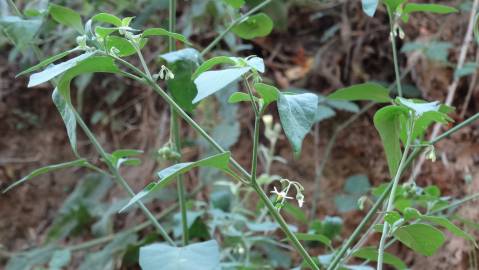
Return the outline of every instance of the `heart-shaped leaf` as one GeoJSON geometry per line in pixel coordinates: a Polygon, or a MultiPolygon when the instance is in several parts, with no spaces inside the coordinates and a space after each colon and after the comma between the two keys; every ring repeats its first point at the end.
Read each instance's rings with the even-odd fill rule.
{"type": "Polygon", "coordinates": [[[245,20],[232,28],[232,32],[236,34],[240,37],[244,39],[253,39],[257,37],[262,37],[268,35],[272,31],[273,27],[273,22],[269,16],[264,13],[258,13],[260,14],[253,15],[249,17],[245,20]]]}
{"type": "Polygon", "coordinates": [[[400,227],[394,232],[394,236],[402,243],[413,250],[421,254],[426,256],[430,256],[434,254],[441,247],[445,240],[445,236],[441,231],[434,227],[430,225],[424,224],[411,224],[404,226],[400,227]]]}

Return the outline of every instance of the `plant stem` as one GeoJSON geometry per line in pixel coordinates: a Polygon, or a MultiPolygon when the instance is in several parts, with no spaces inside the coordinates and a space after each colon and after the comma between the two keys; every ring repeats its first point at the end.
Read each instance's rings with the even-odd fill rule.
{"type": "MultiPolygon", "coordinates": [[[[282,217],[278,212],[262,189],[258,185],[251,181],[252,177],[234,158],[230,158],[231,165],[243,175],[247,179],[251,182],[253,187],[258,194],[260,198],[267,207],[270,213],[283,230],[287,237],[306,262],[314,269],[320,269],[309,255],[296,237],[291,231],[282,217]]],[[[142,82],[147,84],[167,102],[178,114],[182,118],[212,146],[220,153],[225,153],[226,151],[200,126],[155,82],[147,77],[143,72],[123,59],[112,56],[112,57],[120,62],[143,78],[142,82]]]]}
{"type": "Polygon", "coordinates": [[[273,0],[265,0],[265,1],[259,4],[243,15],[234,20],[230,25],[213,40],[206,48],[201,51],[201,56],[203,56],[213,49],[224,37],[226,34],[230,32],[232,28],[241,22],[246,18],[253,14],[271,2],[273,0]]]}
{"type": "MultiPolygon", "coordinates": [[[[403,171],[406,164],[407,157],[410,149],[414,127],[415,120],[413,118],[412,121],[407,140],[402,157],[400,161],[399,166],[396,173],[392,183],[392,187],[390,193],[387,205],[386,212],[391,212],[394,208],[394,201],[398,184],[403,171]]],[[[382,270],[383,265],[384,253],[385,246],[389,231],[390,227],[388,222],[384,221],[383,230],[380,242],[378,251],[377,270],[382,270]]]]}
{"type": "MultiPolygon", "coordinates": [[[[106,152],[102,147],[94,135],[83,120],[76,110],[70,105],[71,108],[74,113],[77,122],[102,158],[117,181],[128,194],[132,198],[135,194],[126,181],[121,175],[118,170],[109,160],[108,154],[106,152]]],[[[154,216],[146,207],[142,202],[138,201],[138,205],[152,223],[163,238],[172,246],[176,246],[175,242],[168,235],[163,227],[159,223],[154,216]]]]}
{"type": "Polygon", "coordinates": [[[396,40],[394,30],[395,32],[395,18],[389,8],[387,8],[390,22],[390,39],[392,48],[393,58],[394,67],[396,79],[396,83],[398,94],[401,98],[403,96],[399,68],[397,52],[396,45],[396,40]]]}
{"type": "MultiPolygon", "coordinates": [[[[185,192],[184,177],[181,173],[177,178],[177,190],[179,203],[180,207],[182,228],[182,241],[184,246],[188,245],[189,239],[189,230],[187,218],[187,209],[186,205],[185,192]]],[[[176,112],[175,112],[170,105],[170,124],[171,138],[173,142],[175,150],[179,153],[181,153],[181,145],[180,126],[179,119],[176,112]]],[[[175,32],[176,24],[176,0],[169,0],[169,32],[175,32]]],[[[176,50],[175,40],[171,37],[169,37],[169,52],[176,50]]]]}
{"type": "Polygon", "coordinates": [[[260,115],[257,114],[255,115],[254,126],[253,148],[252,156],[251,173],[251,181],[253,184],[256,183],[257,173],[258,151],[259,140],[260,120],[260,115]]]}

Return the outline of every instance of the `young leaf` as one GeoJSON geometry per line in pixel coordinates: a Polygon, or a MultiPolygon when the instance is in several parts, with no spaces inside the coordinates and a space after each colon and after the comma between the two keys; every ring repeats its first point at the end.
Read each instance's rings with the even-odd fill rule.
{"type": "Polygon", "coordinates": [[[214,93],[223,89],[240,78],[252,69],[249,67],[242,67],[240,68],[234,68],[216,71],[207,71],[200,74],[194,81],[196,85],[198,93],[196,97],[193,99],[193,103],[196,103],[200,101],[214,93]],[[221,77],[221,80],[217,79],[221,77]]]}
{"type": "Polygon", "coordinates": [[[94,52],[87,52],[69,60],[56,65],[53,65],[40,72],[31,75],[29,80],[28,87],[33,87],[48,81],[63,73],[72,68],[79,63],[87,59],[95,54],[94,52]]]}
{"type": "Polygon", "coordinates": [[[428,256],[432,255],[441,247],[445,240],[445,236],[441,231],[430,225],[424,224],[411,224],[404,226],[400,227],[394,232],[394,236],[402,243],[413,250],[423,255],[428,256]]]}
{"type": "Polygon", "coordinates": [[[256,90],[263,100],[264,104],[264,106],[266,106],[273,102],[277,101],[279,99],[280,91],[275,87],[267,84],[261,83],[255,83],[254,86],[255,90],[256,90]]]}
{"type": "Polygon", "coordinates": [[[296,237],[301,241],[317,241],[329,247],[331,247],[331,245],[332,241],[327,237],[323,235],[319,234],[301,233],[295,233],[296,237]]]}
{"type": "Polygon", "coordinates": [[[142,38],[145,38],[155,36],[163,36],[170,37],[177,40],[182,42],[188,45],[192,45],[191,44],[186,38],[186,37],[180,34],[171,32],[166,30],[162,28],[149,28],[151,29],[146,29],[142,34],[142,38]]]}
{"type": "MultiPolygon", "coordinates": [[[[118,56],[123,57],[129,56],[134,54],[136,53],[136,49],[135,48],[128,39],[118,36],[110,35],[112,36],[106,36],[105,39],[107,50],[111,51],[113,47],[114,48],[118,49],[118,56]]],[[[147,41],[147,39],[141,39],[139,45],[140,49],[144,47],[147,41]]]]}
{"type": "Polygon", "coordinates": [[[242,7],[245,3],[245,0],[224,0],[222,1],[226,3],[234,8],[238,9],[242,7]]]}
{"type": "MultiPolygon", "coordinates": [[[[355,251],[351,256],[371,261],[377,261],[378,255],[378,253],[377,248],[373,247],[365,247],[355,251]]],[[[404,270],[408,268],[407,267],[405,263],[399,258],[392,254],[385,252],[384,253],[384,263],[392,266],[396,269],[400,270],[404,270]]]]}
{"type": "Polygon", "coordinates": [[[369,17],[373,17],[376,11],[378,4],[379,0],[361,0],[363,12],[369,16],[369,17]]]}
{"type": "Polygon", "coordinates": [[[133,197],[119,212],[123,212],[125,210],[133,204],[137,202],[150,193],[161,189],[175,180],[176,176],[183,174],[197,167],[210,167],[219,169],[225,171],[229,171],[228,167],[230,156],[230,152],[223,153],[208,157],[198,161],[194,162],[179,163],[166,168],[158,172],[157,174],[159,181],[148,184],[144,189],[133,197]]]}
{"type": "Polygon", "coordinates": [[[428,12],[432,13],[445,14],[458,12],[459,11],[455,8],[449,6],[437,4],[429,4],[411,3],[407,3],[403,9],[403,13],[409,14],[415,12],[428,12]]]}
{"type": "Polygon", "coordinates": [[[58,54],[45,59],[39,63],[23,71],[16,75],[16,77],[18,77],[32,72],[37,70],[54,62],[67,56],[73,52],[77,51],[77,49],[72,49],[60,53],[58,54]]]}
{"type": "Polygon", "coordinates": [[[364,84],[359,84],[337,90],[331,94],[326,98],[336,100],[343,100],[354,101],[365,100],[372,101],[380,103],[384,103],[391,102],[391,98],[389,96],[389,90],[379,84],[375,83],[362,83],[364,84]]]}
{"type": "Polygon", "coordinates": [[[477,246],[477,244],[474,237],[469,234],[458,227],[445,217],[438,216],[434,216],[422,215],[420,217],[421,220],[427,221],[445,228],[446,229],[451,232],[455,236],[463,238],[472,242],[477,246]]]}
{"type": "Polygon", "coordinates": [[[96,21],[106,23],[111,24],[117,27],[121,27],[122,26],[122,22],[121,19],[114,15],[106,13],[101,13],[94,15],[91,19],[92,21],[96,21]]]}
{"type": "Polygon", "coordinates": [[[407,1],[405,0],[384,0],[385,5],[386,5],[391,12],[394,12],[398,9],[396,8],[407,1]]]}
{"type": "Polygon", "coordinates": [[[245,20],[232,28],[232,32],[236,34],[240,37],[244,39],[253,39],[257,37],[263,37],[267,35],[272,31],[273,27],[273,22],[269,16],[264,13],[258,13],[260,14],[253,15],[249,17],[245,20]]]}
{"type": "Polygon", "coordinates": [[[315,118],[315,123],[318,123],[324,120],[335,116],[336,114],[336,112],[334,110],[327,106],[322,105],[318,105],[317,112],[315,118]]]}
{"type": "Polygon", "coordinates": [[[63,169],[75,167],[80,167],[85,166],[89,163],[84,159],[77,159],[77,160],[51,165],[36,169],[26,176],[7,187],[3,192],[4,193],[21,184],[33,178],[34,177],[58,170],[63,169]]]}
{"type": "Polygon", "coordinates": [[[54,4],[50,4],[49,7],[49,12],[53,19],[59,23],[73,28],[78,32],[81,34],[84,34],[84,30],[83,25],[81,18],[79,14],[73,10],[69,8],[54,4]]]}
{"type": "Polygon", "coordinates": [[[140,248],[139,263],[142,270],[155,270],[159,269],[166,270],[189,269],[204,270],[220,269],[220,252],[218,243],[214,240],[192,244],[182,247],[175,247],[165,244],[158,243],[145,246],[140,248]]]}
{"type": "Polygon", "coordinates": [[[201,64],[192,75],[192,79],[196,79],[200,74],[213,68],[214,66],[222,64],[235,65],[238,63],[233,59],[235,58],[224,56],[218,56],[210,59],[209,59],[201,64]]]}
{"type": "Polygon", "coordinates": [[[251,56],[246,58],[246,62],[248,66],[261,73],[264,73],[265,71],[265,67],[263,59],[259,57],[255,56],[251,56]]]}
{"type": "Polygon", "coordinates": [[[315,121],[316,117],[318,102],[318,98],[315,94],[308,93],[302,94],[280,94],[278,102],[278,110],[283,128],[289,141],[292,145],[295,153],[300,153],[303,139],[310,130],[315,121]]]}
{"type": "MultiPolygon", "coordinates": [[[[242,92],[235,92],[229,97],[228,102],[234,104],[232,103],[247,102],[245,101],[250,102],[251,100],[251,98],[249,94],[242,92]]],[[[259,100],[255,97],[253,97],[255,101],[259,100]]]]}
{"type": "Polygon", "coordinates": [[[384,220],[390,224],[390,225],[394,225],[395,223],[401,219],[401,215],[398,212],[394,211],[389,211],[391,212],[387,212],[384,217],[384,220]]]}
{"type": "Polygon", "coordinates": [[[406,108],[400,106],[390,105],[378,110],[374,116],[374,124],[379,133],[385,150],[386,156],[388,163],[389,170],[391,177],[395,175],[402,155],[400,140],[401,131],[400,124],[400,117],[403,115],[407,115],[408,111],[406,108]]]}
{"type": "Polygon", "coordinates": [[[192,112],[196,107],[193,101],[198,92],[195,84],[191,78],[192,74],[199,64],[201,57],[200,53],[195,49],[188,48],[171,52],[161,55],[161,56],[167,63],[168,69],[174,74],[174,78],[166,81],[169,91],[176,102],[187,112],[192,112]]]}
{"type": "Polygon", "coordinates": [[[57,88],[55,88],[52,94],[52,100],[60,114],[61,117],[64,123],[72,150],[75,156],[79,156],[77,149],[76,120],[74,112],[68,103],[69,96],[65,96],[61,94],[57,88]]]}

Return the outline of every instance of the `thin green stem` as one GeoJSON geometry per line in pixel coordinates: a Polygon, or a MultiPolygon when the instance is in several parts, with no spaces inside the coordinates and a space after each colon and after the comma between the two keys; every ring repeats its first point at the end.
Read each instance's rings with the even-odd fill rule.
{"type": "MultiPolygon", "coordinates": [[[[117,181],[128,194],[132,198],[135,194],[126,181],[121,175],[118,170],[110,161],[107,153],[100,144],[93,133],[88,127],[76,110],[71,105],[71,108],[73,111],[77,122],[80,126],[88,138],[102,158],[117,181]]],[[[146,207],[142,202],[138,201],[138,204],[140,208],[155,227],[160,234],[167,242],[173,246],[176,246],[175,242],[168,235],[163,227],[159,223],[154,216],[146,207]]]]}
{"type": "Polygon", "coordinates": [[[14,0],[8,0],[8,2],[9,6],[13,9],[14,13],[19,17],[23,18],[24,17],[23,15],[13,1],[14,0]]]}
{"type": "Polygon", "coordinates": [[[271,2],[273,0],[265,0],[265,1],[259,4],[243,15],[234,20],[230,25],[213,40],[206,48],[201,51],[201,55],[203,56],[205,55],[215,47],[226,35],[226,34],[230,32],[232,28],[241,22],[245,19],[259,10],[271,2]]]}
{"type": "MultiPolygon", "coordinates": [[[[270,213],[283,230],[287,237],[306,262],[314,269],[319,269],[294,234],[292,233],[287,224],[278,212],[262,189],[257,185],[251,181],[252,177],[235,159],[230,158],[231,165],[242,174],[244,178],[248,179],[252,184],[253,187],[258,194],[260,198],[267,207],[270,213]]],[[[225,153],[226,151],[199,125],[155,82],[149,78],[140,70],[134,66],[120,58],[113,57],[130,68],[142,78],[141,82],[145,83],[148,85],[168,103],[176,112],[182,118],[212,146],[220,153],[225,153]]]]}
{"type": "MultiPolygon", "coordinates": [[[[413,118],[410,130],[408,132],[408,137],[401,160],[393,181],[387,205],[386,212],[391,212],[394,208],[394,201],[397,188],[398,184],[404,168],[411,145],[412,137],[412,132],[413,134],[415,120],[413,118]]],[[[377,270],[382,270],[384,257],[384,252],[386,241],[388,237],[390,227],[388,222],[384,222],[382,235],[381,236],[378,252],[377,270]]]]}
{"type": "Polygon", "coordinates": [[[260,115],[256,114],[255,116],[254,125],[253,150],[252,154],[251,175],[251,181],[252,183],[256,183],[257,173],[258,153],[259,138],[260,122],[260,115]]]}
{"type": "Polygon", "coordinates": [[[388,12],[390,23],[390,38],[392,49],[394,67],[396,79],[396,83],[398,94],[401,98],[403,96],[402,87],[400,77],[399,67],[398,60],[396,45],[396,36],[394,32],[395,30],[395,19],[393,14],[388,7],[388,12]]]}
{"type": "MultiPolygon", "coordinates": [[[[178,197],[180,208],[182,228],[182,241],[184,246],[188,245],[189,239],[189,230],[187,218],[187,209],[185,195],[185,191],[184,176],[180,174],[177,178],[177,189],[178,197]]],[[[180,119],[174,109],[170,105],[170,124],[171,138],[173,142],[174,146],[176,152],[181,153],[180,119]]],[[[176,0],[169,0],[169,32],[175,32],[176,24],[176,0]]],[[[175,40],[171,37],[169,37],[169,52],[176,50],[175,40]]]]}

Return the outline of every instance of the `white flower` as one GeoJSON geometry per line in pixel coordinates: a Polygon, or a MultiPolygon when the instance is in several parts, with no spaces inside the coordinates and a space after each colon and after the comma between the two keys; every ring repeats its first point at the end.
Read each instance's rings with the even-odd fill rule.
{"type": "Polygon", "coordinates": [[[294,199],[291,197],[287,196],[286,192],[284,190],[280,191],[277,190],[275,186],[274,189],[271,193],[276,194],[278,197],[278,199],[294,199]]]}
{"type": "Polygon", "coordinates": [[[303,206],[304,202],[304,195],[300,193],[299,192],[296,196],[296,199],[300,208],[303,206]]]}

